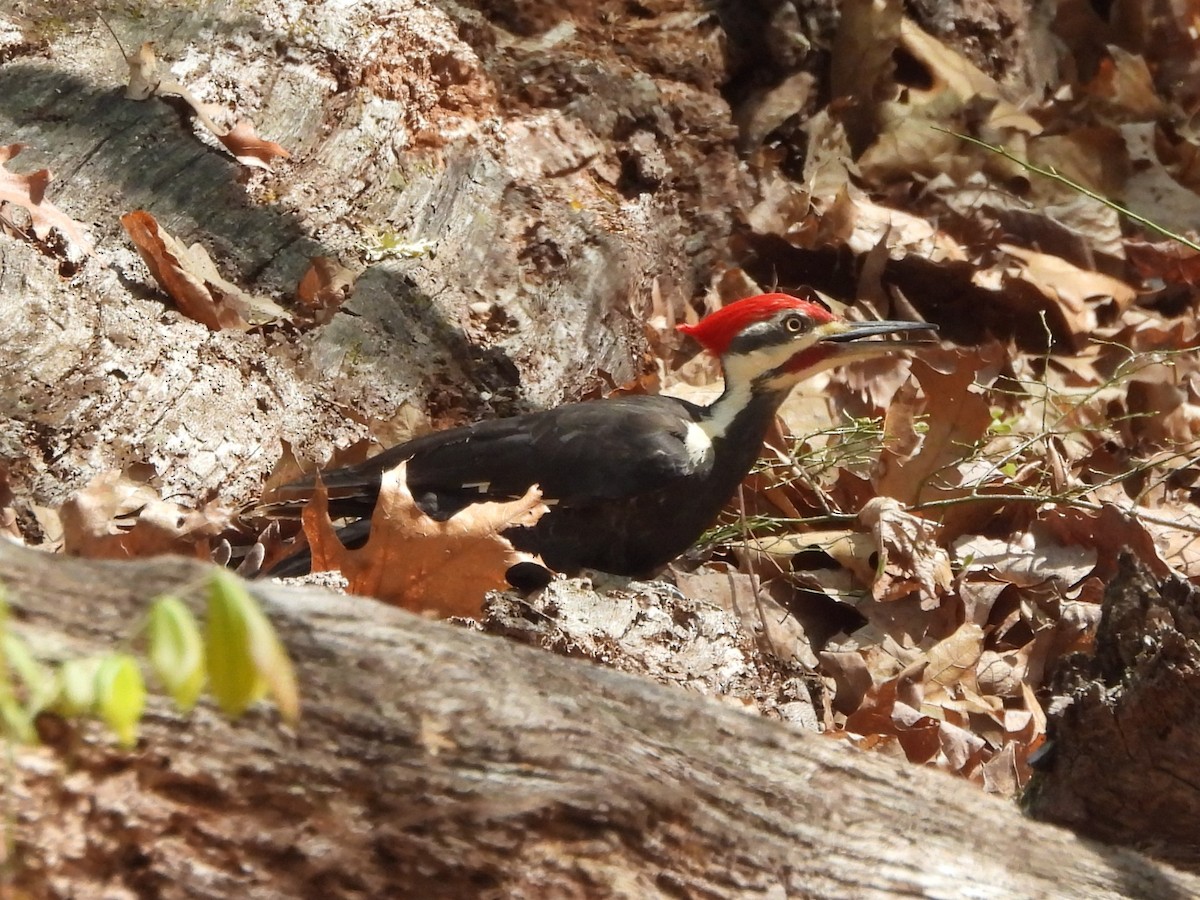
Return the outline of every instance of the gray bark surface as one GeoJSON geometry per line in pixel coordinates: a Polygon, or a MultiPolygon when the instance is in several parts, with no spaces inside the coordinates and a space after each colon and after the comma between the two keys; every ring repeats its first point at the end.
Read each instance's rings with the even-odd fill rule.
{"type": "Polygon", "coordinates": [[[430,421],[440,425],[548,406],[630,381],[647,371],[647,323],[658,299],[680,313],[703,294],[748,183],[735,152],[714,18],[700,11],[657,18],[614,43],[594,14],[581,15],[577,28],[555,11],[545,24],[554,34],[512,32],[514,23],[453,3],[382,0],[351,5],[272,0],[250,4],[150,5],[136,14],[106,13],[128,54],[152,40],[160,68],[217,111],[224,127],[242,118],[292,153],[268,174],[239,165],[171,95],[138,102],[125,97],[126,64],[92,4],[33,2],[0,15],[0,143],[27,144],[12,171],[52,170],[48,199],[90,231],[98,254],[61,279],[53,259],[15,238],[0,244],[0,452],[20,493],[51,507],[107,468],[143,467],[152,486],[197,505],[217,493],[232,503],[252,501],[286,440],[310,461],[367,436],[390,445],[430,421]],[[302,333],[290,328],[218,334],[178,314],[153,282],[119,223],[120,215],[143,208],[183,244],[202,243],[226,279],[288,305],[311,256],[334,256],[360,273],[352,299],[330,323],[302,333]]]}
{"type": "MultiPolygon", "coordinates": [[[[363,599],[258,584],[255,589],[298,666],[305,714],[294,734],[260,711],[231,724],[204,706],[187,720],[154,703],[136,753],[120,752],[99,729],[45,728],[52,740],[44,749],[15,749],[9,796],[19,885],[39,896],[254,897],[516,896],[1111,897],[1183,898],[1200,894],[1200,882],[1128,851],[1092,844],[1054,827],[1026,820],[1011,806],[958,781],[879,756],[861,753],[699,696],[411,615],[363,599]]],[[[74,654],[101,651],[128,637],[151,595],[170,590],[187,596],[204,576],[202,565],[172,558],[133,563],[99,563],[57,558],[0,541],[0,563],[20,632],[38,649],[74,654]]]]}
{"type": "Polygon", "coordinates": [[[1130,555],[1123,559],[1118,577],[1108,586],[1094,654],[1075,656],[1059,676],[1049,732],[1052,748],[1043,772],[1030,788],[1029,809],[1034,815],[1101,840],[1137,847],[1152,855],[1193,871],[1200,867],[1200,783],[1194,762],[1200,757],[1200,590],[1179,576],[1157,579],[1130,555]]]}

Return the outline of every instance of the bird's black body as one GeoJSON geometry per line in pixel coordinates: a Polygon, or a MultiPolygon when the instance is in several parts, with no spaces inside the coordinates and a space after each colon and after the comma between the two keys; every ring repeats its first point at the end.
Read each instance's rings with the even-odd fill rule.
{"type": "MultiPolygon", "coordinates": [[[[585,568],[632,576],[648,576],[692,545],[713,521],[756,459],[764,433],[783,396],[764,395],[739,413],[736,434],[755,438],[736,444],[718,437],[705,454],[697,451],[695,426],[704,421],[707,409],[680,399],[658,396],[638,396],[571,404],[549,410],[431,433],[397,446],[365,462],[324,474],[332,518],[370,518],[385,471],[407,461],[407,486],[421,509],[435,519],[446,519],[474,502],[513,500],[537,483],[550,508],[534,526],[509,529],[505,534],[517,548],[538,554],[551,569],[569,573],[585,568]]],[[[310,482],[281,489],[279,500],[312,494],[310,482]]],[[[287,574],[308,564],[301,560],[280,567],[274,574],[287,574]]]]}
{"type": "MultiPolygon", "coordinates": [[[[363,463],[324,474],[331,517],[359,519],[340,532],[352,546],[366,538],[384,473],[406,461],[407,485],[420,509],[436,519],[446,519],[475,502],[511,500],[537,484],[549,509],[534,525],[511,528],[504,533],[518,549],[538,554],[550,569],[571,574],[584,568],[637,577],[650,575],[691,546],[711,525],[757,459],[766,430],[783,400],[800,379],[848,359],[886,352],[903,344],[854,342],[865,336],[933,326],[908,322],[847,323],[811,301],[775,294],[736,302],[685,330],[723,360],[726,380],[724,394],[708,408],[663,396],[635,396],[573,404],[515,417],[487,421],[417,437],[363,463]]],[[[313,494],[313,481],[280,488],[273,507],[293,507],[313,494]]],[[[298,555],[278,565],[272,574],[287,575],[308,571],[308,557],[298,555]]]]}

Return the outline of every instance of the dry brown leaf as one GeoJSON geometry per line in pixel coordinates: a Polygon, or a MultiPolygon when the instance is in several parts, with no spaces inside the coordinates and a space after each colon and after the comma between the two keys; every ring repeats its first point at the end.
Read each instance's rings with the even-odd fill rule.
{"type": "Polygon", "coordinates": [[[963,536],[953,542],[954,551],[965,569],[987,572],[993,578],[1026,587],[1052,582],[1064,590],[1082,581],[1095,567],[1099,555],[1093,546],[1058,544],[1052,531],[1040,522],[1035,522],[1027,532],[1012,535],[1005,540],[974,535],[963,536]]]}
{"type": "Polygon", "coordinates": [[[819,664],[806,623],[772,595],[788,587],[780,582],[763,583],[759,577],[734,571],[718,571],[704,569],[692,573],[678,572],[675,577],[678,588],[690,598],[713,604],[736,616],[748,633],[753,635],[782,659],[812,670],[819,664]]]}
{"type": "Polygon", "coordinates": [[[221,277],[204,247],[197,243],[187,248],[159,226],[153,216],[144,210],[137,210],[121,217],[121,221],[158,284],[174,301],[183,314],[215,331],[225,329],[246,331],[257,325],[289,317],[287,311],[266,298],[250,295],[221,277]]]}
{"type": "Polygon", "coordinates": [[[148,485],[136,482],[116,470],[97,475],[86,487],[72,494],[59,511],[62,526],[65,552],[83,557],[120,559],[174,553],[208,559],[213,539],[231,525],[233,510],[212,503],[201,510],[191,510],[160,499],[156,491],[148,485]]]}
{"type": "Polygon", "coordinates": [[[963,581],[959,586],[959,594],[963,604],[965,620],[983,626],[989,621],[992,609],[1004,591],[1010,587],[1007,583],[990,581],[963,581]]]}
{"type": "Polygon", "coordinates": [[[939,736],[941,756],[940,765],[952,772],[965,772],[978,764],[987,744],[981,737],[962,727],[944,721],[939,723],[939,736]]]}
{"type": "Polygon", "coordinates": [[[971,274],[971,283],[981,290],[995,293],[994,303],[1005,310],[1012,329],[1024,345],[1042,349],[1062,343],[1075,352],[1084,351],[1091,337],[1097,333],[1099,320],[1097,305],[1085,301],[1093,299],[1113,298],[1106,315],[1115,316],[1119,311],[1117,303],[1129,304],[1134,297],[1133,289],[1125,283],[1083,270],[1056,256],[1004,245],[1005,256],[991,266],[978,268],[971,274]]]}
{"type": "Polygon", "coordinates": [[[922,609],[932,609],[940,605],[942,598],[951,588],[953,577],[948,552],[938,544],[939,529],[936,524],[910,514],[894,498],[877,497],[864,506],[859,515],[859,522],[871,530],[875,545],[879,548],[879,560],[871,587],[873,599],[883,602],[900,599],[916,592],[922,609]]]}
{"type": "MultiPolygon", "coordinates": [[[[1033,688],[1028,683],[1022,683],[1022,695],[1026,709],[1030,712],[1033,738],[1040,738],[1045,735],[1047,726],[1047,716],[1033,688]]],[[[1031,741],[1030,750],[1034,747],[1031,741]]]]}
{"type": "MultiPolygon", "coordinates": [[[[1163,558],[1150,531],[1145,524],[1139,521],[1130,509],[1106,502],[1099,512],[1066,506],[1056,506],[1042,512],[1040,522],[1054,538],[1064,544],[1076,544],[1097,551],[1097,563],[1093,575],[1105,581],[1115,576],[1118,560],[1122,552],[1132,553],[1157,576],[1165,577],[1173,573],[1171,567],[1163,558]]],[[[1114,487],[1113,493],[1119,496],[1123,493],[1119,487],[1114,487]]]]}
{"type": "Polygon", "coordinates": [[[880,104],[879,115],[884,125],[878,138],[862,155],[858,161],[860,170],[871,183],[884,184],[909,180],[915,174],[931,177],[946,175],[953,180],[964,180],[970,175],[965,169],[976,166],[964,152],[959,138],[947,132],[954,129],[962,102],[953,92],[930,96],[928,102],[910,92],[905,92],[903,99],[880,104]]]}
{"type": "Polygon", "coordinates": [[[988,649],[982,653],[978,662],[975,677],[980,693],[986,696],[1007,697],[1021,696],[1022,691],[1022,683],[1027,671],[1024,655],[1019,650],[1002,653],[988,649]]]}
{"type": "Polygon", "coordinates": [[[1120,328],[1110,334],[1103,334],[1107,340],[1121,346],[1112,350],[1113,355],[1124,351],[1119,348],[1128,348],[1136,353],[1157,350],[1170,351],[1194,347],[1200,339],[1200,321],[1190,316],[1171,322],[1164,321],[1160,315],[1134,307],[1126,312],[1119,324],[1120,328]]]}
{"type": "Polygon", "coordinates": [[[129,79],[126,89],[126,97],[131,100],[144,101],[155,95],[164,96],[172,95],[182,97],[198,116],[206,127],[217,136],[225,131],[211,119],[211,113],[220,111],[220,107],[203,104],[167,71],[160,69],[154,48],[154,42],[144,42],[136,53],[125,58],[129,71],[129,79]]]}
{"type": "Polygon", "coordinates": [[[291,154],[279,144],[257,137],[253,123],[246,119],[240,119],[227,130],[214,121],[211,114],[220,109],[203,103],[180,83],[159,69],[153,42],[144,42],[135,55],[125,57],[130,73],[125,95],[132,100],[146,100],[153,96],[178,95],[190,106],[204,126],[244,165],[270,170],[269,162],[275,158],[288,158],[291,154]]]}
{"type": "MultiPolygon", "coordinates": [[[[1121,215],[1109,206],[1095,202],[1085,195],[1073,191],[1068,197],[1046,205],[1042,211],[1048,223],[1057,223],[1070,231],[1093,254],[1104,254],[1118,259],[1122,258],[1125,239],[1121,215]]],[[[1023,236],[1023,242],[1037,247],[1031,240],[1032,234],[1028,232],[1023,236]]],[[[1075,263],[1087,262],[1086,254],[1078,254],[1075,263]]]]}
{"type": "Polygon", "coordinates": [[[921,764],[933,762],[952,771],[958,771],[977,758],[984,748],[983,741],[962,728],[930,714],[931,708],[925,701],[926,691],[927,662],[922,660],[912,664],[895,676],[869,689],[856,710],[846,716],[844,730],[847,736],[855,736],[855,742],[861,746],[872,744],[877,737],[896,737],[910,762],[921,764]]]}
{"type": "Polygon", "coordinates": [[[790,118],[806,111],[817,88],[817,79],[809,72],[798,72],[743,103],[737,110],[737,123],[741,133],[739,143],[745,151],[761,145],[770,133],[781,126],[790,118]]]}
{"type": "MultiPolygon", "coordinates": [[[[667,294],[662,289],[662,277],[658,275],[650,286],[650,312],[649,323],[655,331],[667,336],[676,331],[681,315],[686,324],[695,325],[701,317],[688,302],[680,302],[678,292],[667,294]]],[[[751,296],[768,293],[742,266],[732,265],[713,280],[713,287],[720,302],[717,306],[726,306],[736,300],[742,300],[751,296]]],[[[771,168],[767,171],[771,175],[779,175],[779,169],[771,168]]]]}
{"type": "Polygon", "coordinates": [[[1185,126],[1182,133],[1163,129],[1156,133],[1157,138],[1155,148],[1161,161],[1173,177],[1185,188],[1194,193],[1200,188],[1200,136],[1196,132],[1194,126],[1185,126]]]}
{"type": "MultiPolygon", "coordinates": [[[[811,214],[816,196],[811,189],[806,190],[793,178],[781,171],[777,165],[764,161],[762,171],[757,183],[758,202],[746,212],[747,223],[758,234],[799,236],[816,230],[819,219],[811,214]]],[[[742,292],[739,280],[722,278],[715,287],[722,299],[739,299],[763,291],[742,292]]],[[[828,196],[835,196],[840,184],[828,196]]],[[[805,238],[798,237],[802,244],[805,238]]]]}
{"type": "Polygon", "coordinates": [[[823,673],[834,680],[833,708],[837,711],[849,715],[860,707],[866,695],[872,688],[874,681],[866,660],[860,652],[852,650],[839,651],[835,650],[826,650],[819,654],[823,673]]]}
{"type": "Polygon", "coordinates": [[[271,470],[263,484],[259,494],[259,504],[270,503],[275,500],[276,493],[279,488],[297,481],[310,473],[315,468],[312,463],[305,464],[295,454],[292,444],[287,439],[281,439],[281,452],[280,457],[271,470]]]}
{"type": "Polygon", "coordinates": [[[964,102],[978,96],[996,102],[988,118],[988,124],[994,128],[1013,129],[1031,135],[1041,134],[1043,127],[1039,122],[1004,99],[999,85],[989,76],[963,56],[923,30],[908,18],[901,22],[900,34],[902,46],[927,68],[934,82],[926,94],[936,95],[949,90],[964,102]]]}
{"type": "Polygon", "coordinates": [[[878,549],[872,536],[848,530],[817,531],[756,538],[749,544],[750,548],[773,558],[786,567],[793,557],[807,551],[816,550],[829,556],[836,564],[854,575],[855,580],[862,585],[870,585],[875,575],[875,569],[872,565],[872,558],[878,549]]]}
{"type": "Polygon", "coordinates": [[[927,653],[928,666],[925,672],[925,679],[946,688],[957,684],[970,674],[972,683],[974,679],[974,671],[983,651],[984,632],[981,627],[973,623],[966,623],[951,635],[933,646],[927,653]]]}
{"type": "Polygon", "coordinates": [[[301,278],[296,293],[297,298],[309,312],[314,322],[320,325],[328,322],[351,294],[355,278],[354,272],[331,257],[318,256],[311,258],[309,267],[301,278]]]}
{"type": "MultiPolygon", "coordinates": [[[[1001,232],[1013,243],[1055,254],[1081,267],[1092,268],[1098,254],[1122,259],[1125,239],[1118,212],[1050,179],[1036,179],[1027,193],[1015,194],[1002,188],[1003,183],[987,172],[971,173],[960,185],[944,175],[936,177],[930,186],[945,203],[966,220],[978,223],[981,216],[994,216],[1001,232]]],[[[1106,196],[1120,196],[1130,167],[1122,136],[1114,129],[1078,128],[1066,134],[1042,136],[1030,141],[1027,156],[1030,163],[1061,171],[1064,175],[1106,196]]]]}
{"type": "Polygon", "coordinates": [[[878,682],[867,692],[859,708],[847,716],[845,727],[847,731],[858,734],[896,734],[899,725],[912,725],[920,714],[911,712],[919,709],[923,702],[923,675],[926,663],[923,659],[906,667],[894,676],[878,682]],[[900,723],[894,716],[898,704],[903,707],[900,712],[900,723]]]}
{"type": "Polygon", "coordinates": [[[848,102],[844,115],[857,150],[861,149],[873,137],[875,105],[890,87],[895,66],[893,55],[898,43],[903,12],[901,3],[895,0],[846,0],[839,4],[839,26],[831,49],[830,84],[834,98],[845,98],[848,102]]]}
{"type": "Polygon", "coordinates": [[[237,160],[245,165],[270,170],[270,161],[275,158],[288,158],[291,154],[279,144],[259,137],[252,122],[247,119],[240,119],[226,132],[214,132],[219,141],[234,155],[237,160]]]}
{"type": "Polygon", "coordinates": [[[1183,187],[1163,164],[1155,148],[1158,125],[1153,122],[1125,123],[1121,128],[1133,165],[1132,173],[1126,184],[1122,200],[1126,207],[1150,216],[1158,226],[1184,233],[1192,232],[1200,220],[1200,195],[1183,187]]]}
{"type": "Polygon", "coordinates": [[[26,148],[25,144],[16,143],[0,147],[0,212],[5,204],[13,204],[26,210],[29,215],[34,236],[43,243],[49,236],[52,229],[57,229],[66,241],[68,246],[83,256],[93,254],[94,248],[78,224],[45,198],[45,192],[52,178],[50,171],[44,168],[28,174],[15,173],[8,170],[5,165],[26,148]]]}
{"type": "Polygon", "coordinates": [[[886,443],[880,454],[872,481],[879,495],[892,497],[909,507],[959,483],[962,477],[956,466],[986,432],[991,423],[990,408],[984,396],[973,389],[976,371],[967,353],[952,355],[953,369],[945,373],[937,370],[924,357],[912,361],[913,373],[926,395],[926,408],[937,412],[929,417],[929,429],[922,437],[919,448],[913,453],[902,455],[886,443]]]}
{"type": "Polygon", "coordinates": [[[909,761],[915,764],[925,764],[934,762],[941,748],[941,724],[936,718],[925,715],[904,703],[897,702],[893,708],[892,718],[896,725],[896,735],[909,761]]]}
{"type": "Polygon", "coordinates": [[[62,549],[63,541],[63,529],[60,515],[58,509],[32,504],[30,509],[43,536],[43,542],[38,546],[49,552],[57,552],[62,549]]]}
{"type": "MultiPolygon", "coordinates": [[[[881,356],[857,361],[838,370],[828,389],[818,396],[808,398],[814,402],[821,399],[826,404],[826,420],[829,416],[828,409],[831,404],[838,410],[844,410],[857,417],[886,414],[904,386],[911,384],[909,359],[892,356],[881,356]]],[[[892,313],[884,317],[916,319],[917,315],[892,313]]],[[[792,434],[803,434],[806,432],[793,429],[792,434]]],[[[798,390],[793,396],[802,393],[798,390]]]]}
{"type": "Polygon", "coordinates": [[[1024,782],[1018,770],[1016,758],[1016,747],[1012,744],[1007,744],[994,756],[983,764],[981,769],[985,791],[1008,797],[1016,796],[1024,782]]]}
{"type": "Polygon", "coordinates": [[[1169,284],[1183,284],[1191,286],[1200,283],[1200,253],[1174,241],[1152,242],[1130,239],[1125,244],[1125,252],[1138,274],[1144,278],[1157,278],[1169,284]]]}
{"type": "MultiPolygon", "coordinates": [[[[1027,156],[1030,163],[1053,171],[1104,196],[1111,197],[1120,196],[1132,168],[1125,141],[1117,127],[1101,125],[1081,125],[1065,131],[1042,135],[1029,142],[1027,156]]],[[[1032,198],[1037,206],[1052,206],[1056,211],[1054,218],[1078,230],[1086,224],[1091,226],[1084,229],[1090,239],[1096,236],[1097,220],[1086,223],[1073,214],[1062,216],[1058,204],[1069,204],[1072,199],[1080,199],[1093,209],[1106,207],[1055,180],[1038,178],[1030,186],[1032,196],[1023,198],[1027,204],[1032,198]]],[[[1034,246],[1046,252],[1058,252],[1055,247],[1022,240],[1022,246],[1034,246]]],[[[1045,215],[1047,210],[1039,210],[1040,215],[1045,215]]],[[[1108,230],[1106,226],[1102,230],[1106,235],[1108,230]]]]}
{"type": "Polygon", "coordinates": [[[917,419],[923,405],[923,398],[919,383],[912,374],[911,367],[905,381],[898,387],[885,411],[882,432],[882,446],[891,457],[898,459],[910,459],[920,450],[922,438],[916,427],[917,419]]]}
{"type": "MultiPolygon", "coordinates": [[[[931,703],[936,702],[937,707],[949,718],[955,718],[960,724],[973,722],[972,717],[983,716],[998,724],[1002,721],[1005,713],[1004,701],[1000,697],[977,693],[963,681],[954,686],[952,693],[941,689],[935,685],[931,690],[928,698],[931,703]]],[[[997,746],[1003,740],[997,739],[997,746]]],[[[978,680],[978,671],[974,677],[978,680]]],[[[972,724],[979,731],[979,726],[972,724]]]]}
{"type": "Polygon", "coordinates": [[[1102,273],[1082,269],[1057,256],[1030,250],[1009,244],[1001,244],[998,249],[1019,261],[1018,269],[1010,274],[1031,284],[1047,298],[1057,304],[1073,336],[1075,345],[1079,346],[1095,331],[1097,324],[1096,310],[1087,302],[1111,298],[1120,314],[1136,300],[1136,291],[1131,285],[1102,273]]]}
{"type": "Polygon", "coordinates": [[[15,498],[10,484],[8,468],[4,463],[0,461],[0,535],[19,543],[25,543],[24,537],[18,524],[16,510],[14,506],[15,498]]]}
{"type": "MultiPolygon", "coordinates": [[[[1129,384],[1126,399],[1127,410],[1131,417],[1126,425],[1137,442],[1157,446],[1175,446],[1192,444],[1200,434],[1200,406],[1191,400],[1195,393],[1184,379],[1178,377],[1179,366],[1174,359],[1169,365],[1163,364],[1144,367],[1129,384]]],[[[1186,360],[1178,360],[1181,366],[1186,360]]]]}
{"type": "Polygon", "coordinates": [[[157,93],[163,79],[158,70],[158,65],[153,42],[143,42],[136,53],[124,57],[130,72],[125,94],[128,99],[140,101],[145,100],[157,93]]]}
{"type": "Polygon", "coordinates": [[[866,254],[882,242],[886,245],[892,258],[898,259],[910,254],[918,254],[934,262],[965,261],[969,256],[960,242],[922,217],[877,203],[864,191],[848,182],[818,218],[819,225],[814,229],[792,229],[784,236],[795,246],[806,248],[845,245],[857,254],[866,254]]]}
{"type": "Polygon", "coordinates": [[[1154,538],[1161,557],[1178,572],[1183,573],[1194,581],[1200,570],[1200,511],[1194,503],[1163,503],[1150,510],[1140,507],[1136,508],[1137,513],[1144,514],[1143,527],[1154,538]]]}
{"type": "Polygon", "coordinates": [[[533,525],[547,510],[535,485],[518,501],[474,504],[444,522],[435,521],[419,509],[407,487],[405,463],[385,473],[378,501],[371,519],[370,537],[360,549],[346,549],[339,541],[328,514],[328,498],[324,486],[320,484],[303,514],[304,529],[312,551],[313,571],[339,570],[347,580],[349,592],[371,596],[414,611],[432,611],[444,616],[478,616],[485,592],[506,587],[505,572],[515,563],[532,559],[531,555],[518,553],[500,533],[512,527],[533,525]]]}
{"type": "Polygon", "coordinates": [[[1109,56],[1101,60],[1095,75],[1083,88],[1086,94],[1101,101],[1122,117],[1151,121],[1157,120],[1164,111],[1164,105],[1154,84],[1154,78],[1144,57],[1130,52],[1116,45],[1109,44],[1108,49],[1109,56]]]}
{"type": "MultiPolygon", "coordinates": [[[[847,649],[853,646],[868,650],[877,644],[887,656],[895,657],[905,665],[925,656],[920,648],[927,647],[949,634],[957,627],[960,613],[955,604],[945,603],[933,610],[921,608],[918,597],[914,594],[904,599],[881,603],[864,596],[855,606],[855,610],[867,620],[867,624],[858,630],[846,641],[840,641],[835,649],[847,649]]],[[[879,674],[890,674],[886,667],[882,670],[873,662],[873,669],[879,674]]],[[[887,665],[882,656],[879,663],[887,665]]]]}
{"type": "MultiPolygon", "coordinates": [[[[810,508],[802,501],[812,498],[812,494],[804,490],[804,486],[799,480],[791,481],[785,480],[790,469],[785,462],[772,461],[778,467],[750,474],[743,482],[741,501],[747,515],[760,513],[760,501],[769,508],[768,514],[796,519],[802,518],[807,514],[800,507],[810,508]]],[[[764,444],[764,457],[771,452],[764,444]]]]}
{"type": "Polygon", "coordinates": [[[804,165],[802,186],[807,196],[805,206],[810,201],[823,210],[837,195],[848,181],[852,155],[845,127],[840,117],[835,115],[828,109],[822,109],[809,118],[803,128],[807,141],[807,152],[804,165]]]}
{"type": "Polygon", "coordinates": [[[909,180],[914,172],[932,178],[946,173],[955,182],[963,182],[981,168],[1003,171],[1012,169],[1007,160],[965,147],[950,131],[960,130],[964,116],[976,119],[984,111],[983,130],[992,139],[999,133],[1012,150],[1022,144],[1027,137],[1043,131],[1040,123],[1003,98],[999,85],[975,65],[906,18],[900,23],[899,43],[916,64],[924,67],[928,86],[905,83],[902,90],[893,90],[898,98],[877,104],[877,118],[881,124],[878,138],[857,158],[861,172],[877,184],[909,180]]]}

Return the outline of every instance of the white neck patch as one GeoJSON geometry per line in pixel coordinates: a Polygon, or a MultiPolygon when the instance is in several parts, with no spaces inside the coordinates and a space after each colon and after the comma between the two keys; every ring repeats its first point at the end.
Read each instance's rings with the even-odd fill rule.
{"type": "Polygon", "coordinates": [[[684,442],[689,461],[697,468],[701,467],[711,459],[714,454],[713,440],[705,426],[695,422],[688,422],[684,442]]]}
{"type": "Polygon", "coordinates": [[[717,400],[708,407],[708,413],[704,420],[697,426],[704,434],[711,446],[712,441],[723,438],[739,412],[751,401],[751,391],[749,383],[740,383],[727,380],[725,390],[717,400]]]}
{"type": "MultiPolygon", "coordinates": [[[[723,359],[725,383],[725,391],[708,409],[708,414],[700,426],[710,441],[724,437],[739,412],[748,405],[752,397],[752,387],[754,379],[785,364],[791,357],[805,349],[804,344],[796,343],[764,347],[747,354],[739,355],[734,354],[723,359]]],[[[789,388],[799,379],[786,373],[778,376],[769,383],[771,390],[789,388]]]]}

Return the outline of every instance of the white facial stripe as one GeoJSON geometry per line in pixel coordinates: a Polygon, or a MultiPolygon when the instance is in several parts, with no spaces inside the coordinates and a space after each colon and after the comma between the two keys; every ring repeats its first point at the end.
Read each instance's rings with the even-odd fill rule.
{"type": "MultiPolygon", "coordinates": [[[[815,329],[807,335],[782,344],[765,346],[744,354],[731,353],[723,358],[725,391],[710,408],[708,416],[700,427],[711,441],[723,437],[739,412],[749,403],[754,379],[782,366],[794,355],[817,343],[821,338],[840,329],[840,323],[830,323],[815,329]]],[[[800,379],[792,373],[783,373],[767,384],[772,389],[789,387],[800,379]]]]}
{"type": "Polygon", "coordinates": [[[753,379],[784,364],[793,355],[801,349],[796,343],[764,347],[747,354],[732,354],[724,358],[725,391],[710,408],[710,413],[701,427],[710,441],[724,437],[737,415],[750,401],[753,379]]]}
{"type": "Polygon", "coordinates": [[[796,341],[766,346],[742,355],[732,354],[722,359],[725,370],[725,377],[727,381],[750,383],[753,379],[786,363],[792,356],[806,348],[810,342],[796,341]]]}

